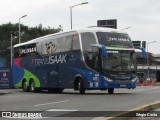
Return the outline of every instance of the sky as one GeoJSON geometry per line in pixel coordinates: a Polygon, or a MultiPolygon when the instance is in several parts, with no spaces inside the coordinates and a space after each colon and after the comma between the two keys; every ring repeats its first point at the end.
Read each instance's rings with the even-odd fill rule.
{"type": "Polygon", "coordinates": [[[90,26],[97,26],[97,20],[117,19],[118,29],[120,30],[125,28],[130,27],[130,29],[123,30],[128,33],[133,41],[146,41],[148,45],[148,51],[156,54],[160,54],[160,0],[0,0],[0,24],[4,24],[9,22],[14,23],[19,23],[19,18],[24,15],[28,15],[26,17],[21,19],[21,23],[30,27],[34,27],[42,24],[44,28],[49,26],[53,28],[58,28],[61,24],[63,31],[67,31],[71,29],[70,18],[70,10],[69,6],[72,6],[84,2],[88,2],[88,4],[81,5],[77,6],[72,9],[73,21],[73,29],[84,28],[90,26]],[[153,41],[157,42],[151,43],[153,41]]]}

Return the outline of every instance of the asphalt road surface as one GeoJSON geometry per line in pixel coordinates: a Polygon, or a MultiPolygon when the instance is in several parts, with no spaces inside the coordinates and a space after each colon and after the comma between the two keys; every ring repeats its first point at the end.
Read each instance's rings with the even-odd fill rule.
{"type": "MultiPolygon", "coordinates": [[[[0,95],[0,111],[14,111],[23,112],[28,111],[26,112],[33,111],[43,111],[46,118],[36,118],[39,119],[50,120],[54,119],[59,120],[65,119],[64,120],[68,119],[69,120],[73,119],[80,120],[97,119],[94,111],[127,111],[143,105],[151,103],[156,101],[160,101],[160,86],[146,86],[140,86],[142,87],[138,87],[135,89],[115,89],[115,90],[114,94],[109,95],[107,91],[91,90],[93,91],[86,91],[86,94],[81,94],[77,91],[72,90],[68,89],[64,90],[63,93],[59,94],[49,93],[46,91],[40,92],[42,93],[37,93],[23,92],[23,91],[19,89],[9,90],[8,94],[2,95],[0,95]],[[70,113],[72,115],[66,118],[66,116],[62,117],[53,117],[56,116],[62,116],[67,114],[70,113]],[[91,114],[86,118],[87,117],[82,117],[84,113],[91,114]],[[82,115],[82,116],[77,115],[76,114],[75,112],[82,115]],[[89,111],[89,113],[86,112],[89,111]],[[46,111],[51,111],[49,112],[46,111]],[[58,112],[55,111],[60,111],[58,112]]],[[[5,120],[9,118],[7,118],[0,118],[0,120],[5,120]]],[[[17,119],[21,120],[23,118],[14,118],[14,120],[17,119]]],[[[11,118],[8,119],[11,120],[11,118]]]]}

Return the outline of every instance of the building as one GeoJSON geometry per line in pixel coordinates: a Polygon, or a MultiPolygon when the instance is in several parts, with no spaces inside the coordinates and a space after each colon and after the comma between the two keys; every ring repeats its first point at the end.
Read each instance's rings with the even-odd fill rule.
{"type": "Polygon", "coordinates": [[[139,77],[141,77],[146,80],[149,79],[156,79],[158,83],[159,81],[160,83],[160,54],[147,53],[147,60],[143,60],[142,55],[140,52],[136,52],[137,60],[137,65],[138,73],[139,77]]]}

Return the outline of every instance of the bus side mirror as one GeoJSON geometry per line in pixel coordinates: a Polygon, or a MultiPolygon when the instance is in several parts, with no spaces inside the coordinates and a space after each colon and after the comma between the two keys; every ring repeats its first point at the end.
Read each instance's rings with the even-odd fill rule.
{"type": "Polygon", "coordinates": [[[91,44],[91,46],[99,48],[101,50],[101,54],[103,59],[106,59],[107,55],[107,49],[105,45],[97,44],[91,44]]]}
{"type": "Polygon", "coordinates": [[[145,48],[141,47],[135,47],[135,49],[140,49],[142,51],[143,59],[146,60],[147,56],[147,54],[145,48]]]}
{"type": "Polygon", "coordinates": [[[101,51],[102,55],[102,58],[105,59],[106,59],[107,55],[107,51],[106,46],[102,45],[101,49],[102,53],[101,51]]]}

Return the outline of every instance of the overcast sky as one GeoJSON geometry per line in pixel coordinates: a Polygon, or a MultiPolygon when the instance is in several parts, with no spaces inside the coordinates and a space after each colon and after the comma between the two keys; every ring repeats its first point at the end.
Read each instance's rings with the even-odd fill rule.
{"type": "Polygon", "coordinates": [[[136,40],[147,41],[148,43],[153,41],[157,41],[156,43],[152,43],[148,44],[149,48],[149,52],[152,52],[156,54],[160,54],[160,0],[0,0],[0,24],[8,23],[9,22],[14,23],[18,23],[20,17],[24,15],[28,16],[22,19],[21,18],[21,23],[30,27],[34,27],[41,23],[45,27],[49,26],[54,28],[58,28],[60,24],[64,31],[70,30],[70,11],[69,6],[75,5],[84,2],[90,2],[88,4],[77,6],[72,9],[73,13],[73,29],[82,28],[89,26],[97,26],[97,20],[116,19],[118,20],[118,29],[122,29],[128,27],[132,28],[124,30],[130,35],[132,40],[136,40]]]}

